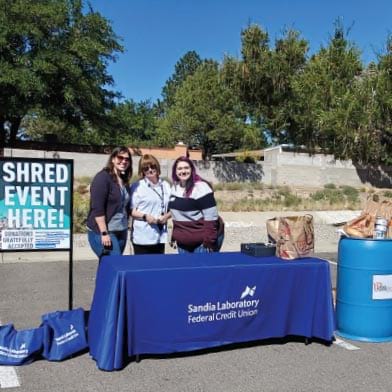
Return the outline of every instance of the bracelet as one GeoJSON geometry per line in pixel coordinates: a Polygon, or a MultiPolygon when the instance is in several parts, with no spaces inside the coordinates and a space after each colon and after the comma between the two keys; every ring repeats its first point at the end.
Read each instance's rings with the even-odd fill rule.
{"type": "Polygon", "coordinates": [[[142,218],[144,222],[145,221],[147,220],[147,215],[145,214],[144,213],[142,218]]]}
{"type": "Polygon", "coordinates": [[[101,236],[107,236],[108,234],[108,232],[107,231],[103,231],[102,233],[101,231],[101,236]]]}

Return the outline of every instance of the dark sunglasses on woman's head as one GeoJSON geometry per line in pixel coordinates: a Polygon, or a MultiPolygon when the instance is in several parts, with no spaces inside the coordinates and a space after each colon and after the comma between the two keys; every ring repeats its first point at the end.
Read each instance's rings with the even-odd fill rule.
{"type": "Polygon", "coordinates": [[[143,168],[143,172],[148,172],[149,170],[154,171],[158,170],[157,169],[156,166],[152,165],[144,167],[143,168]]]}
{"type": "Polygon", "coordinates": [[[128,163],[126,162],[130,162],[130,161],[129,157],[124,157],[120,155],[117,155],[116,157],[117,159],[120,163],[124,161],[124,162],[128,163]]]}

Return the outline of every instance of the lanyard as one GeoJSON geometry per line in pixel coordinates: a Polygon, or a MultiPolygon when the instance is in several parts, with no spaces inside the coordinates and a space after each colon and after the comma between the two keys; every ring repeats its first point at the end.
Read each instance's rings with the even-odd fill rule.
{"type": "Polygon", "coordinates": [[[152,187],[150,183],[146,181],[147,186],[158,196],[161,201],[161,214],[162,216],[165,212],[164,199],[164,192],[162,182],[160,182],[160,187],[161,193],[160,193],[153,187],[152,187]]]}

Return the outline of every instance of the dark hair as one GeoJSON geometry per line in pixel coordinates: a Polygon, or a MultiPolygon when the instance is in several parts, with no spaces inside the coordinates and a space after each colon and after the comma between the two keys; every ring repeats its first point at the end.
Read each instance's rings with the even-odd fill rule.
{"type": "Polygon", "coordinates": [[[186,181],[185,190],[185,195],[188,197],[191,193],[196,182],[202,181],[202,179],[196,172],[196,168],[194,164],[188,157],[182,156],[178,158],[177,158],[173,165],[172,170],[172,181],[176,184],[180,182],[180,180],[177,175],[176,173],[176,169],[179,162],[184,162],[188,163],[191,169],[191,174],[190,178],[186,181]]]}
{"type": "Polygon", "coordinates": [[[106,165],[104,169],[105,170],[116,180],[117,180],[116,175],[117,177],[112,160],[120,154],[124,153],[128,154],[129,160],[129,165],[122,176],[121,177],[125,184],[128,185],[130,182],[132,175],[132,157],[130,152],[128,148],[124,146],[119,146],[115,148],[114,148],[111,153],[109,157],[106,165]]]}
{"type": "Polygon", "coordinates": [[[153,155],[149,154],[144,154],[140,159],[139,161],[138,172],[139,177],[142,178],[144,177],[144,169],[147,167],[155,167],[157,172],[157,175],[160,176],[161,172],[160,165],[158,161],[153,155]]]}

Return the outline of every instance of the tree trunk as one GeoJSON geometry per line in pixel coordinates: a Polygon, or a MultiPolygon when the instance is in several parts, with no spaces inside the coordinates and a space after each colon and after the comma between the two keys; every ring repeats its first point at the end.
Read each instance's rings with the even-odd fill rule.
{"type": "Polygon", "coordinates": [[[4,119],[0,118],[0,148],[3,148],[5,146],[6,136],[5,123],[4,119]]]}
{"type": "Polygon", "coordinates": [[[9,140],[11,147],[16,141],[17,135],[21,122],[22,118],[20,117],[13,117],[11,123],[10,132],[10,136],[9,140]]]}

